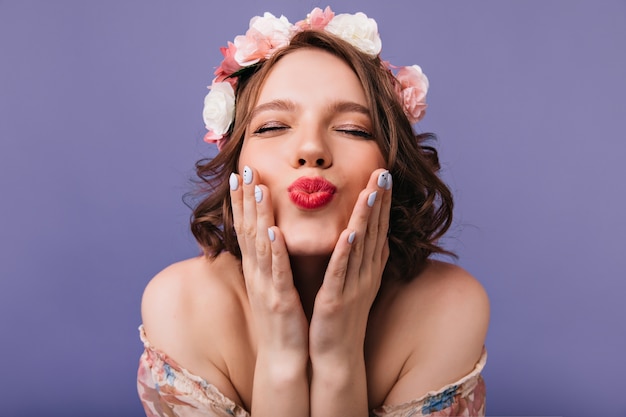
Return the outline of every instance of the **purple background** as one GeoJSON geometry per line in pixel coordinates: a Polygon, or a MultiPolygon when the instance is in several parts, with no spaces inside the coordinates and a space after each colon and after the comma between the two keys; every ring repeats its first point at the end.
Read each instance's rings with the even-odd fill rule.
{"type": "MultiPolygon", "coordinates": [[[[142,348],[138,338],[140,294],[149,279],[166,265],[198,253],[187,227],[189,212],[180,199],[188,189],[194,161],[213,152],[203,141],[202,101],[220,58],[219,47],[246,30],[249,18],[266,10],[299,21],[313,6],[310,1],[267,0],[262,7],[252,0],[236,2],[237,8],[206,1],[56,1],[0,0],[0,339],[2,416],[142,416],[135,388],[136,363],[142,348]]],[[[452,2],[335,1],[335,12],[363,11],[378,21],[383,41],[383,57],[398,66],[419,63],[430,78],[429,111],[419,129],[438,133],[445,178],[457,196],[456,223],[445,243],[460,255],[459,264],[470,270],[485,286],[492,301],[492,319],[487,342],[489,359],[486,371],[489,415],[626,416],[626,402],[622,380],[626,370],[626,312],[625,189],[626,1],[486,1],[452,2]]]]}

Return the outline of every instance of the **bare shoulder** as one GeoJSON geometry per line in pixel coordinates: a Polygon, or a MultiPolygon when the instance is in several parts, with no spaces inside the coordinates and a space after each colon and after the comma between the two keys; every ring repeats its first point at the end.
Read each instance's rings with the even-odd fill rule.
{"type": "Polygon", "coordinates": [[[439,261],[431,261],[422,273],[408,285],[407,297],[420,297],[420,301],[427,304],[435,314],[432,318],[448,319],[454,317],[455,321],[476,322],[486,325],[489,317],[489,303],[487,294],[481,283],[467,271],[459,266],[439,261]]]}
{"type": "Polygon", "coordinates": [[[237,262],[227,253],[212,260],[202,257],[193,258],[173,264],[161,271],[149,282],[144,291],[141,307],[142,319],[146,334],[151,344],[175,358],[183,358],[191,356],[193,347],[201,345],[203,339],[207,337],[207,331],[224,322],[224,317],[230,317],[224,309],[235,309],[238,304],[238,293],[234,276],[238,270],[237,262]]]}
{"type": "Polygon", "coordinates": [[[211,383],[223,394],[237,403],[243,404],[233,384],[228,365],[241,363],[245,366],[251,366],[245,360],[247,343],[246,320],[244,304],[245,290],[241,274],[239,261],[226,252],[213,259],[198,257],[173,264],[157,274],[148,284],[142,298],[142,319],[146,336],[153,347],[164,353],[185,369],[211,383]]]}
{"type": "Polygon", "coordinates": [[[394,319],[402,321],[404,331],[411,335],[406,341],[409,354],[399,379],[387,397],[386,403],[399,403],[416,398],[431,390],[435,390],[458,380],[473,370],[482,353],[488,326],[490,313],[488,296],[481,283],[468,272],[459,266],[437,261],[429,261],[428,267],[412,281],[404,285],[397,295],[396,300],[402,308],[394,319]]]}
{"type": "Polygon", "coordinates": [[[428,265],[420,275],[411,281],[402,285],[395,295],[395,302],[403,306],[403,317],[395,318],[409,322],[419,317],[419,326],[425,326],[429,333],[445,333],[449,330],[454,332],[467,329],[468,333],[475,333],[479,336],[486,331],[489,319],[489,301],[485,290],[480,282],[467,271],[459,266],[439,261],[429,261],[428,265]]]}

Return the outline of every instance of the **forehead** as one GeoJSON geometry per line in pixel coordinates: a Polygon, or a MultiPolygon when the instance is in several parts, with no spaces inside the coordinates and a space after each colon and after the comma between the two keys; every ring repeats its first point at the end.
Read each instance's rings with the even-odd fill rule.
{"type": "Polygon", "coordinates": [[[273,66],[261,87],[261,91],[257,103],[261,104],[268,101],[287,98],[297,102],[312,103],[318,100],[349,100],[366,106],[366,97],[358,77],[348,64],[338,57],[324,50],[313,48],[304,48],[290,53],[283,57],[273,66]]]}

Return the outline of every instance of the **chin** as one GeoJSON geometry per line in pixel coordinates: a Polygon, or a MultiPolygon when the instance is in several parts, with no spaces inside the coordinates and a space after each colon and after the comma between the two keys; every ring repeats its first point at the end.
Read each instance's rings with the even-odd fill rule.
{"type": "Polygon", "coordinates": [[[332,254],[336,244],[338,236],[332,236],[328,234],[321,236],[318,234],[309,236],[305,236],[301,238],[290,238],[285,235],[285,241],[289,255],[292,256],[327,256],[332,254]]]}
{"type": "Polygon", "coordinates": [[[283,234],[288,252],[290,256],[326,256],[332,254],[335,248],[338,239],[345,226],[342,221],[334,221],[327,217],[323,218],[319,217],[315,218],[309,217],[310,218],[281,219],[277,221],[277,225],[283,234]]]}

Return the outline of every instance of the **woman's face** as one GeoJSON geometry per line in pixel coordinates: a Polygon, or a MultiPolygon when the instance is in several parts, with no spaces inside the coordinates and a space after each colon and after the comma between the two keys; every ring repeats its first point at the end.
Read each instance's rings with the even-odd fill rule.
{"type": "Polygon", "coordinates": [[[247,165],[257,170],[257,182],[269,188],[276,224],[284,235],[290,255],[325,255],[331,253],[340,234],[346,227],[359,193],[366,187],[369,178],[374,170],[385,167],[385,161],[373,137],[368,105],[364,92],[356,75],[346,63],[329,53],[318,49],[301,49],[286,55],[272,69],[264,83],[247,128],[239,162],[239,173],[247,165]]]}

